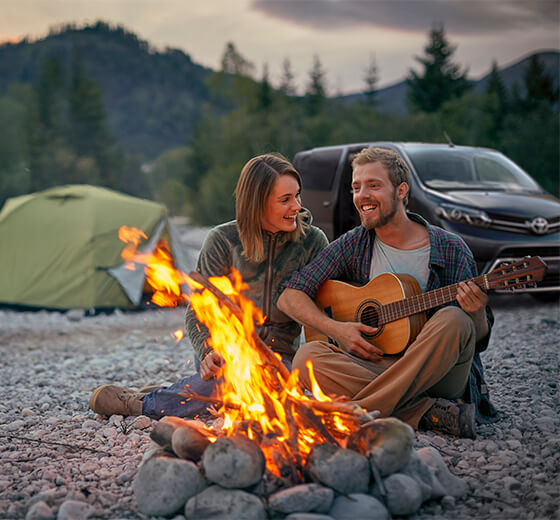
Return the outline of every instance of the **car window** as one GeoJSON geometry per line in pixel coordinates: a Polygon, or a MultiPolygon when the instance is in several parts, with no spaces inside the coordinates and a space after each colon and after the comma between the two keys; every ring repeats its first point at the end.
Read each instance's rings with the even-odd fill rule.
{"type": "Polygon", "coordinates": [[[539,185],[517,165],[498,152],[471,149],[406,147],[406,151],[421,181],[428,187],[438,190],[463,189],[475,189],[517,191],[542,191],[539,185]]]}

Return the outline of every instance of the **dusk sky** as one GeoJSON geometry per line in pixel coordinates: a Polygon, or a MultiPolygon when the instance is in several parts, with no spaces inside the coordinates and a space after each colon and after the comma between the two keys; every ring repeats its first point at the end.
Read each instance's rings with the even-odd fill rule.
{"type": "Polygon", "coordinates": [[[329,94],[358,91],[363,88],[365,71],[373,55],[377,63],[380,88],[405,79],[410,68],[416,66],[415,56],[422,54],[430,27],[443,23],[449,39],[457,48],[454,58],[460,65],[469,67],[469,76],[475,80],[488,72],[494,59],[502,67],[539,50],[560,49],[560,0],[212,0],[0,0],[0,41],[16,41],[25,36],[36,38],[46,35],[50,27],[71,22],[81,25],[99,20],[125,27],[160,50],[167,46],[182,49],[197,63],[217,69],[226,43],[231,40],[243,56],[255,65],[255,77],[261,77],[263,64],[268,63],[272,84],[279,82],[283,59],[289,58],[300,92],[307,82],[314,55],[318,55],[327,75],[329,94]]]}

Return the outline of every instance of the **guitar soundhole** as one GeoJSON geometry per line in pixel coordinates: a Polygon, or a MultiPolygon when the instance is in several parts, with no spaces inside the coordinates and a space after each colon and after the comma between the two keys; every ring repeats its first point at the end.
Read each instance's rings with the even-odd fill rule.
{"type": "MultiPolygon", "coordinates": [[[[380,308],[380,304],[373,300],[364,300],[356,310],[355,321],[359,321],[369,326],[374,327],[380,327],[379,322],[379,314],[378,309],[380,308]]],[[[383,326],[374,334],[363,334],[365,337],[372,338],[377,336],[382,332],[383,326]]]]}

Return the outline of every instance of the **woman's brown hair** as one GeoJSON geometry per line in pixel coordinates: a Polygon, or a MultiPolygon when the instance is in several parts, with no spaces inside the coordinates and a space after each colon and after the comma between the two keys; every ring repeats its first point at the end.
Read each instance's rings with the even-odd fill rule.
{"type": "MultiPolygon", "coordinates": [[[[301,178],[292,163],[279,153],[268,153],[250,159],[242,169],[235,191],[236,203],[236,221],[245,257],[251,262],[261,262],[265,259],[262,235],[262,218],[265,213],[268,198],[278,177],[285,175],[290,175],[296,179],[301,190],[302,184],[301,178]]],[[[289,240],[297,240],[303,232],[303,227],[299,214],[296,229],[288,235],[289,240]]]]}

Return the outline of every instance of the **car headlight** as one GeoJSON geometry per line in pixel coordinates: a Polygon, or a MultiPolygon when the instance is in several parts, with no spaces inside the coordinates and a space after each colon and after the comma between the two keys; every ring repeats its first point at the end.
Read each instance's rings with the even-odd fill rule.
{"type": "Polygon", "coordinates": [[[487,214],[483,211],[458,205],[443,203],[437,207],[437,214],[444,219],[453,222],[463,222],[472,225],[487,227],[491,222],[491,220],[487,214]]]}

